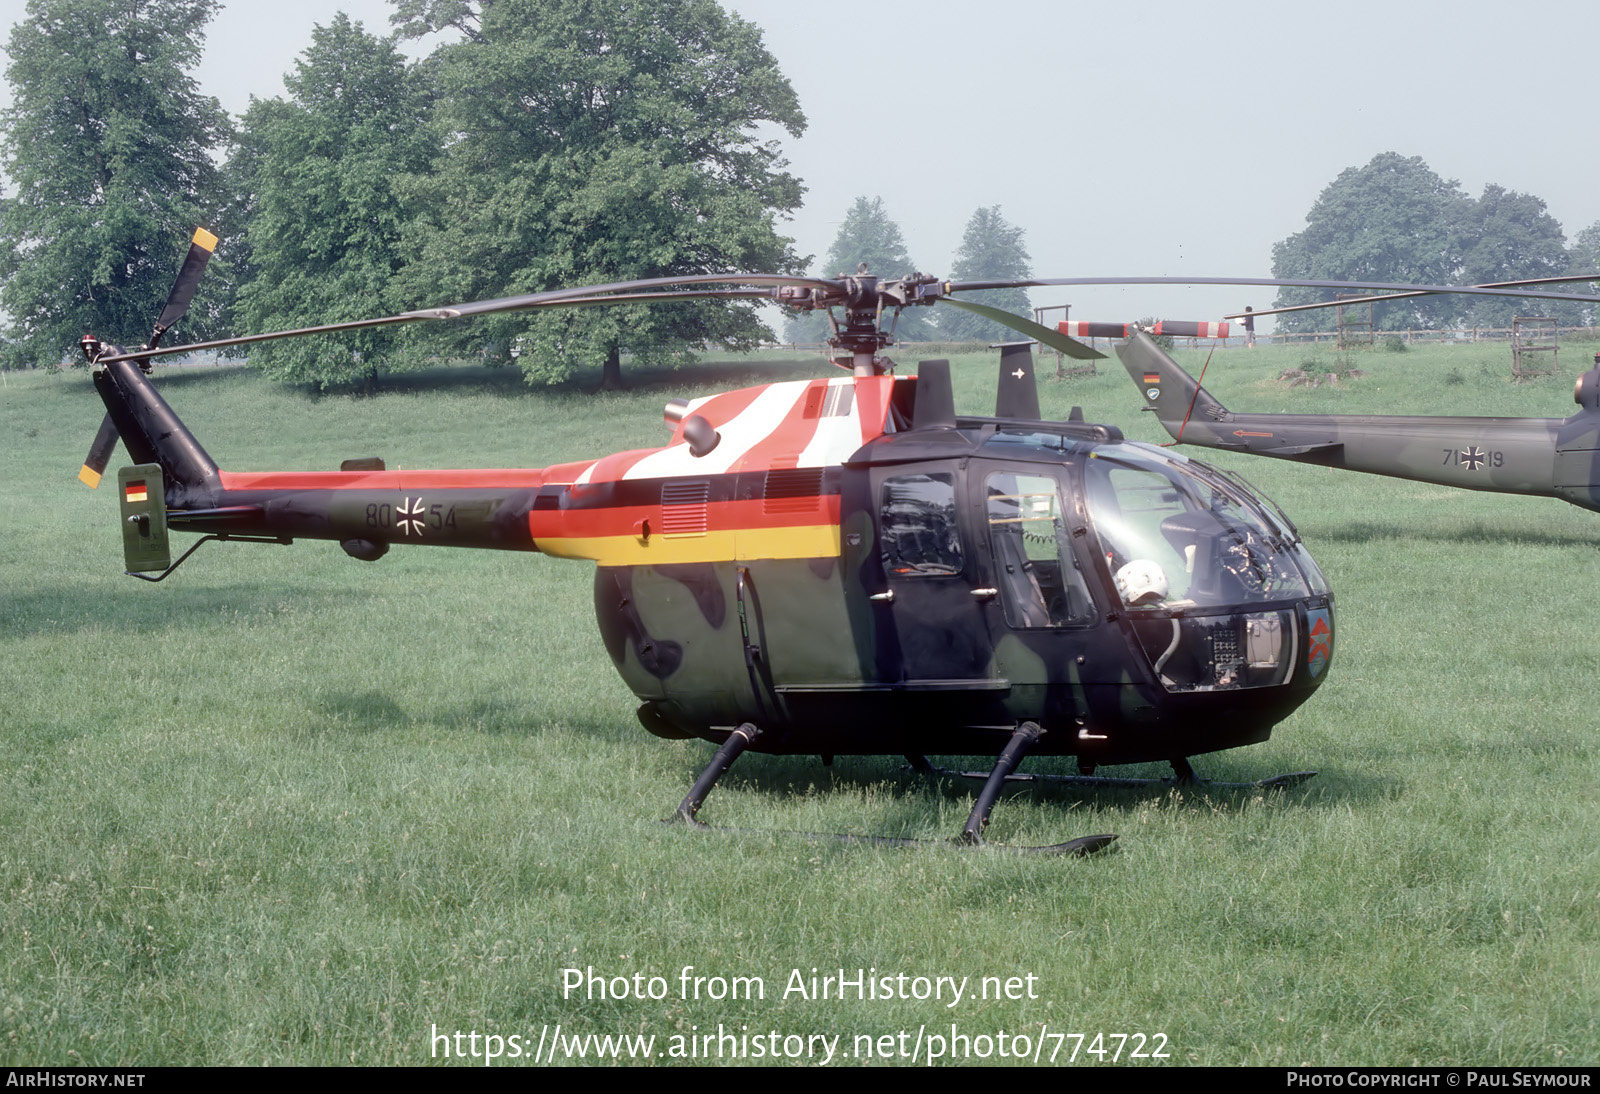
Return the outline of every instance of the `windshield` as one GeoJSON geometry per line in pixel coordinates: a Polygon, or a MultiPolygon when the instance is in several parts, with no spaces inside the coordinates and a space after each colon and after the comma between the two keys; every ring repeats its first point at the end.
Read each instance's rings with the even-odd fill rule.
{"type": "MultiPolygon", "coordinates": [[[[1097,446],[1085,463],[1085,486],[1090,512],[1109,571],[1125,605],[1133,609],[1172,610],[1285,600],[1310,595],[1307,575],[1297,561],[1305,552],[1296,549],[1293,535],[1250,490],[1198,462],[1153,447],[1132,442],[1097,446]]],[[[1323,584],[1318,573],[1311,583],[1323,584]]]]}

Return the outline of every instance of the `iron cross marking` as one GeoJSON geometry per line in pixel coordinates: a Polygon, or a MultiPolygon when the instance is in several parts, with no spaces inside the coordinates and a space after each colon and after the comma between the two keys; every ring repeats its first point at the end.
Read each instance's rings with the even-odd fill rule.
{"type": "Polygon", "coordinates": [[[397,525],[403,529],[408,534],[416,533],[419,537],[423,534],[425,509],[422,504],[422,500],[419,496],[416,500],[406,499],[405,504],[397,508],[397,525]]]}

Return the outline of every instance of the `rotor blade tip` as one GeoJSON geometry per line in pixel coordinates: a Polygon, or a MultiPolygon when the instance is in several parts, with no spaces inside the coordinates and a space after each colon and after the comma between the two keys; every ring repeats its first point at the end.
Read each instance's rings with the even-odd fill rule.
{"type": "Polygon", "coordinates": [[[197,227],[192,240],[193,244],[208,252],[213,252],[219,241],[219,237],[202,227],[197,227]]]}
{"type": "Polygon", "coordinates": [[[97,489],[102,477],[101,473],[94,470],[88,464],[84,464],[79,473],[78,478],[92,489],[97,489]]]}

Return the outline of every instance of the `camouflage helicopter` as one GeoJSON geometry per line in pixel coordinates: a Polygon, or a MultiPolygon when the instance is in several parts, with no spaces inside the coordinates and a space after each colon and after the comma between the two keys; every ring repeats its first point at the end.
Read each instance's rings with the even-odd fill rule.
{"type": "MultiPolygon", "coordinates": [[[[661,738],[704,738],[719,747],[675,813],[690,825],[716,782],[745,750],[784,754],[901,754],[929,774],[928,754],[996,755],[979,793],[959,840],[978,844],[998,795],[1027,754],[1077,756],[1081,780],[1120,786],[1148,781],[1094,778],[1098,766],[1169,760],[1178,780],[1196,779],[1187,757],[1262,741],[1326,679],[1334,644],[1333,594],[1288,517],[1232,474],[1124,437],[1114,425],[1041,420],[1028,341],[1003,346],[998,404],[988,417],[957,413],[948,361],[921,361],[915,376],[896,376],[883,351],[902,308],[940,303],[976,311],[1076,358],[1103,356],[1055,330],[953,295],[1000,285],[909,277],[718,274],[649,279],[550,291],[352,322],[161,348],[162,335],[184,315],[217,238],[199,231],[148,342],[132,352],[85,334],[82,345],[108,413],[80,477],[96,484],[119,437],[136,463],[117,474],[127,572],[159,582],[206,541],[335,540],[351,558],[376,562],[395,545],[439,545],[533,552],[595,562],[595,612],[606,652],[639,701],[638,720],[661,738]],[[836,377],[769,384],[666,405],[667,445],[526,470],[387,470],[381,459],[346,460],[337,472],[222,471],[149,381],[152,358],[295,336],[550,307],[689,298],[763,299],[829,313],[836,377]],[[169,529],[203,536],[173,563],[169,529]]],[[[1041,850],[1087,854],[1117,838],[1102,833],[1041,850]]]]}
{"type": "MultiPolygon", "coordinates": [[[[1600,362],[1579,376],[1573,392],[1579,409],[1566,418],[1390,415],[1320,415],[1231,412],[1204,389],[1144,332],[1132,326],[1084,324],[1111,337],[1127,339],[1117,346],[1118,356],[1144,397],[1145,404],[1177,442],[1469,489],[1559,498],[1586,509],[1600,511],[1600,362]]],[[[1203,337],[1224,334],[1214,329],[1194,332],[1203,337]]],[[[1591,274],[1557,280],[1592,280],[1591,274]]],[[[1293,310],[1335,305],[1297,305],[1293,310]]],[[[1399,294],[1371,300],[1396,299],[1399,294]]]]}

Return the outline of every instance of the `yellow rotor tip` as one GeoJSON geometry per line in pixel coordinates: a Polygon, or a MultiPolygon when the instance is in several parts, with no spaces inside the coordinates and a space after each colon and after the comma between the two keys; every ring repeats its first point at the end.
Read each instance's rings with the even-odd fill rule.
{"type": "Polygon", "coordinates": [[[209,252],[213,252],[219,240],[216,235],[203,228],[197,228],[192,241],[196,245],[209,252]]]}
{"type": "Polygon", "coordinates": [[[80,471],[78,476],[80,480],[86,484],[92,489],[96,489],[101,481],[102,475],[85,464],[80,471]]]}

